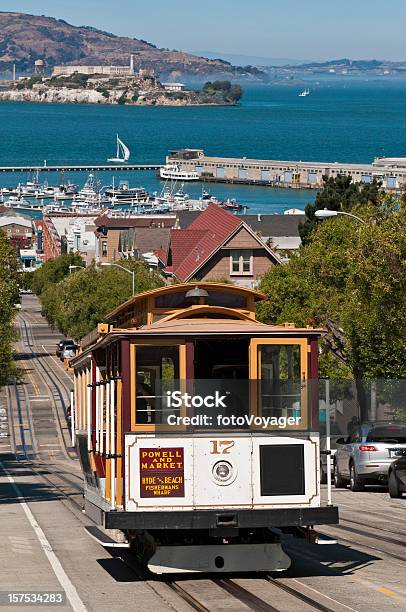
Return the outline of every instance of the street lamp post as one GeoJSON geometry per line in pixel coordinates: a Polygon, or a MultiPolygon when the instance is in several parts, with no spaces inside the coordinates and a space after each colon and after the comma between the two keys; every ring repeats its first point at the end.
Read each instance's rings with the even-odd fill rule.
{"type": "Polygon", "coordinates": [[[109,267],[113,266],[119,268],[124,271],[132,275],[132,296],[136,295],[135,294],[135,271],[130,270],[121,265],[116,263],[104,262],[100,265],[104,267],[109,267]]]}
{"type": "Polygon", "coordinates": [[[322,220],[328,218],[335,217],[339,215],[343,215],[351,217],[355,219],[364,224],[366,224],[366,221],[359,217],[351,213],[344,212],[342,211],[331,210],[324,208],[326,209],[321,209],[316,211],[315,214],[316,218],[322,220]]]}

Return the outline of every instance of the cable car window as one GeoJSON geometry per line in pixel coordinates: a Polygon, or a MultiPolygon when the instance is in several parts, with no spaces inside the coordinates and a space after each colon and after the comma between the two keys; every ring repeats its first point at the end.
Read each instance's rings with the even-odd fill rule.
{"type": "Polygon", "coordinates": [[[178,384],[179,376],[179,346],[136,346],[136,422],[140,424],[151,424],[162,423],[167,416],[165,413],[166,409],[163,400],[166,396],[166,390],[174,390],[178,384]]]}
{"type": "Polygon", "coordinates": [[[301,417],[301,382],[300,355],[301,349],[300,345],[273,345],[263,345],[259,346],[260,370],[260,387],[262,412],[263,416],[278,417],[301,417]]]}
{"type": "MultiPolygon", "coordinates": [[[[247,308],[247,300],[246,296],[237,293],[208,289],[208,297],[204,299],[204,303],[211,306],[220,306],[234,308],[247,308]]],[[[185,308],[191,305],[191,301],[186,298],[186,291],[181,291],[177,292],[155,297],[155,308],[160,309],[185,308]]],[[[247,262],[252,260],[247,259],[244,265],[247,266],[247,262]]]]}

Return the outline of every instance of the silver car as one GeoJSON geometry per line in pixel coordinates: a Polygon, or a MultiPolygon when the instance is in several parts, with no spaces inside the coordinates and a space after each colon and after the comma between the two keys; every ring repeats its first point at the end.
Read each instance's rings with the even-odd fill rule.
{"type": "Polygon", "coordinates": [[[365,424],[357,427],[347,439],[341,438],[336,441],[338,446],[334,458],[334,470],[335,488],[341,488],[349,484],[352,491],[360,491],[364,489],[365,484],[386,484],[388,480],[388,471],[391,464],[399,456],[395,453],[401,449],[406,449],[406,424],[386,423],[365,424]]]}

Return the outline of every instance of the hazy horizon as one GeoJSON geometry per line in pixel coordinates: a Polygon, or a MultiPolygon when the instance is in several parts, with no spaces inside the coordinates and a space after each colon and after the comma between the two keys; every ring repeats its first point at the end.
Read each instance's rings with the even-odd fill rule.
{"type": "Polygon", "coordinates": [[[356,3],[349,0],[341,0],[340,4],[328,4],[321,0],[313,0],[311,9],[299,0],[291,0],[288,11],[281,3],[270,0],[254,0],[249,3],[238,0],[219,3],[215,0],[208,0],[202,5],[192,5],[185,0],[173,0],[169,3],[155,0],[153,13],[149,4],[123,0],[115,6],[105,0],[59,0],[18,0],[8,1],[0,0],[0,11],[28,13],[63,19],[76,26],[88,25],[119,35],[143,39],[162,47],[196,53],[195,49],[212,49],[216,54],[247,56],[261,58],[296,58],[295,62],[302,60],[323,61],[347,57],[353,59],[373,59],[401,61],[406,59],[406,44],[402,26],[406,17],[406,4],[400,0],[389,0],[384,7],[375,0],[360,0],[356,3]]]}

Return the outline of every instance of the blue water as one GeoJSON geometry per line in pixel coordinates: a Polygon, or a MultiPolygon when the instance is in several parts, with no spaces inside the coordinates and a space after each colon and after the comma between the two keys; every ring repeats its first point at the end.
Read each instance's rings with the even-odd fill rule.
{"type": "MultiPolygon", "coordinates": [[[[406,156],[406,80],[385,78],[373,80],[343,79],[324,79],[310,84],[311,95],[306,98],[297,97],[304,85],[247,86],[240,107],[123,107],[84,105],[47,105],[16,103],[0,103],[0,165],[51,164],[104,163],[115,151],[115,135],[117,131],[131,149],[133,163],[162,163],[168,151],[173,148],[190,147],[203,148],[208,155],[322,161],[372,162],[375,156],[406,156]]],[[[253,212],[279,212],[292,207],[302,208],[315,197],[315,192],[213,184],[210,189],[218,198],[235,197],[253,212]]],[[[151,191],[160,190],[162,185],[152,173],[117,173],[114,180],[129,179],[132,186],[141,185],[151,191]]],[[[0,185],[14,185],[29,177],[11,174],[0,176],[0,185]]],[[[189,184],[186,189],[191,195],[199,196],[202,184],[189,184]]],[[[110,184],[113,175],[100,173],[99,178],[102,184],[110,184]]],[[[87,176],[69,174],[69,178],[82,184],[87,176]]],[[[57,183],[59,176],[45,175],[50,183],[57,183]]]]}

